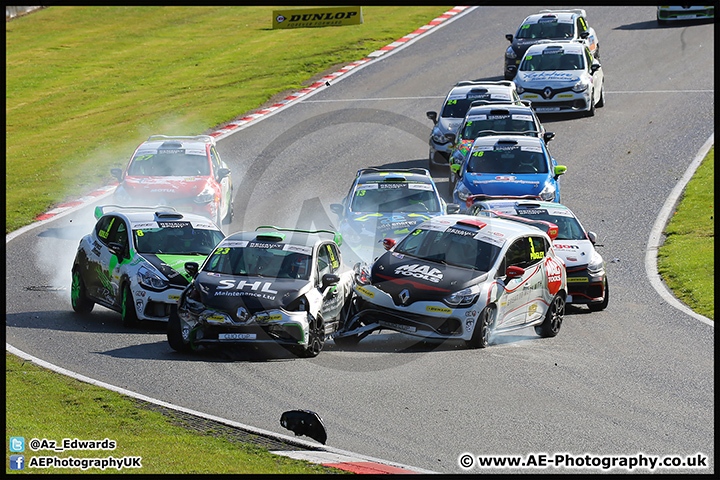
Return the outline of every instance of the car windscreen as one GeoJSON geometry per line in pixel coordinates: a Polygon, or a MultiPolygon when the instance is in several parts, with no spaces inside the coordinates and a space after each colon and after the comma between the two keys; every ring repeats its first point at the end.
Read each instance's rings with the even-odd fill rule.
{"type": "Polygon", "coordinates": [[[380,213],[401,212],[436,212],[440,211],[439,201],[435,191],[430,183],[388,182],[375,182],[371,183],[361,183],[357,185],[354,191],[350,208],[354,212],[380,213]]]}
{"type": "Polygon", "coordinates": [[[456,266],[473,269],[483,273],[489,272],[501,249],[500,246],[476,238],[477,231],[467,230],[451,227],[443,231],[423,229],[417,229],[403,239],[394,249],[395,254],[403,254],[431,261],[450,264],[456,266]]]}
{"type": "Polygon", "coordinates": [[[521,26],[517,34],[516,38],[521,39],[569,39],[573,38],[573,23],[560,23],[555,21],[549,22],[542,21],[532,24],[526,24],[521,26]]]}
{"type": "MultiPolygon", "coordinates": [[[[539,131],[532,116],[525,114],[515,114],[513,115],[478,115],[468,116],[462,130],[461,135],[462,139],[473,139],[479,136],[490,135],[492,131],[497,132],[515,132],[519,133],[533,131],[539,131]]],[[[537,137],[537,134],[532,135],[537,137]]]]}
{"type": "Polygon", "coordinates": [[[550,53],[527,55],[525,56],[519,68],[520,71],[557,71],[580,70],[584,70],[584,63],[582,53],[570,53],[554,52],[550,53]]]}
{"type": "Polygon", "coordinates": [[[312,247],[295,246],[270,242],[245,241],[243,242],[228,242],[221,244],[209,258],[204,266],[202,271],[230,275],[261,277],[301,279],[308,280],[311,273],[312,247]]]}
{"type": "Polygon", "coordinates": [[[139,253],[156,254],[174,254],[183,255],[188,254],[209,255],[218,243],[223,240],[224,236],[221,231],[208,229],[194,229],[190,222],[178,222],[154,222],[147,228],[141,228],[133,229],[133,237],[136,248],[139,253]]]}
{"type": "Polygon", "coordinates": [[[180,152],[178,153],[162,153],[137,155],[132,161],[128,168],[127,175],[134,176],[205,176],[210,175],[210,169],[208,157],[205,155],[197,155],[180,152]]]}
{"type": "Polygon", "coordinates": [[[466,169],[467,173],[513,174],[525,174],[548,173],[548,165],[542,150],[540,147],[523,147],[516,145],[509,147],[496,148],[493,146],[487,146],[487,149],[478,149],[474,147],[470,154],[466,169]]]}

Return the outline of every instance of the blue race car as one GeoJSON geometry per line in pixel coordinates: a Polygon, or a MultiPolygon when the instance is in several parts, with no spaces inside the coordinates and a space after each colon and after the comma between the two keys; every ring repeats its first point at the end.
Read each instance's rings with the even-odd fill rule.
{"type": "Polygon", "coordinates": [[[481,136],[476,139],[463,160],[453,194],[453,202],[470,207],[466,204],[470,195],[539,196],[543,201],[560,202],[560,185],[559,176],[565,173],[567,166],[558,165],[549,152],[543,138],[515,135],[481,136]]]}
{"type": "Polygon", "coordinates": [[[381,241],[387,238],[398,240],[415,229],[417,225],[435,216],[458,212],[460,205],[448,204],[442,199],[430,174],[426,169],[419,168],[407,169],[387,169],[367,168],[359,170],[347,196],[343,200],[341,204],[330,204],[330,210],[338,216],[338,228],[346,244],[362,262],[370,262],[385,251],[381,241]]]}

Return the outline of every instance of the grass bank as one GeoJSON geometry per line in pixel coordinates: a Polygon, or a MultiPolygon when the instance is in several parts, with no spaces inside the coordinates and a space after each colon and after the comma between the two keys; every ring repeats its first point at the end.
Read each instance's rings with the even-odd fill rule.
{"type": "Polygon", "coordinates": [[[705,158],[688,184],[673,216],[664,231],[666,239],[658,254],[658,270],[664,280],[676,296],[696,312],[714,320],[714,161],[714,146],[705,158]]]}
{"type": "Polygon", "coordinates": [[[432,6],[363,6],[363,24],[328,28],[272,29],[272,6],[175,7],[79,7],[53,6],[6,23],[6,233],[25,225],[52,206],[80,196],[112,181],[108,169],[125,165],[135,148],[151,134],[197,135],[258,107],[275,94],[303,88],[311,77],[326,70],[361,58],[430,22],[452,7],[432,6]]]}
{"type": "MultiPolygon", "coordinates": [[[[6,436],[8,453],[10,437],[23,437],[25,441],[25,473],[120,473],[165,474],[264,474],[268,473],[307,474],[348,473],[340,470],[271,454],[265,449],[249,443],[235,441],[220,434],[222,429],[209,427],[205,432],[197,432],[170,421],[161,413],[140,407],[133,399],[50,371],[6,353],[6,436]],[[77,459],[139,457],[140,468],[119,469],[115,468],[30,468],[32,458],[43,456],[77,459]],[[64,438],[83,440],[110,440],[117,443],[114,450],[83,450],[60,452],[49,450],[31,451],[28,444],[32,438],[53,440],[60,444],[64,438]],[[40,392],[53,392],[53,395],[44,395],[40,392]]],[[[6,473],[18,473],[6,466],[6,473]]]]}

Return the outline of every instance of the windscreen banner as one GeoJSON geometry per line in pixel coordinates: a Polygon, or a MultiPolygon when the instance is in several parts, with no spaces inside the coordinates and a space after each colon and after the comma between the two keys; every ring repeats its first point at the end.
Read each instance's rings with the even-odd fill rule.
{"type": "Polygon", "coordinates": [[[273,10],[273,29],[285,29],[315,27],[337,26],[354,25],[363,23],[362,12],[362,6],[349,6],[347,7],[325,7],[306,9],[297,9],[273,10]]]}

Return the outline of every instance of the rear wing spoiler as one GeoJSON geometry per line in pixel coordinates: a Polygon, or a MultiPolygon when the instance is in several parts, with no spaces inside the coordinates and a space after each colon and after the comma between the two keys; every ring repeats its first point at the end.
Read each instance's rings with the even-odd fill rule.
{"type": "Polygon", "coordinates": [[[587,17],[586,11],[583,9],[561,9],[557,10],[545,9],[540,11],[539,13],[577,13],[583,16],[583,17],[587,17]]]}
{"type": "Polygon", "coordinates": [[[466,206],[468,209],[473,206],[475,202],[486,200],[504,200],[508,199],[525,200],[529,201],[533,200],[538,201],[543,201],[541,197],[535,195],[513,196],[497,196],[481,194],[477,194],[468,196],[466,200],[466,206]]]}
{"type": "Polygon", "coordinates": [[[179,136],[157,135],[151,135],[148,139],[148,141],[157,140],[185,140],[200,141],[214,145],[216,144],[214,137],[207,135],[185,136],[179,136]]]}
{"type": "Polygon", "coordinates": [[[258,226],[254,231],[258,231],[261,229],[271,229],[280,232],[291,232],[311,234],[320,234],[325,233],[333,236],[333,239],[338,246],[341,246],[343,242],[342,235],[338,232],[330,230],[310,230],[296,229],[284,228],[273,226],[258,226]]]}
{"type": "Polygon", "coordinates": [[[108,213],[117,212],[142,212],[153,211],[157,213],[164,212],[169,212],[177,215],[181,215],[174,207],[166,205],[150,206],[131,206],[109,205],[104,205],[95,207],[94,214],[96,220],[108,213]]]}
{"type": "Polygon", "coordinates": [[[490,213],[490,216],[509,220],[527,224],[538,228],[548,234],[548,235],[553,242],[558,235],[559,229],[557,225],[553,223],[541,220],[533,220],[492,210],[483,210],[486,212],[490,213]]]}

